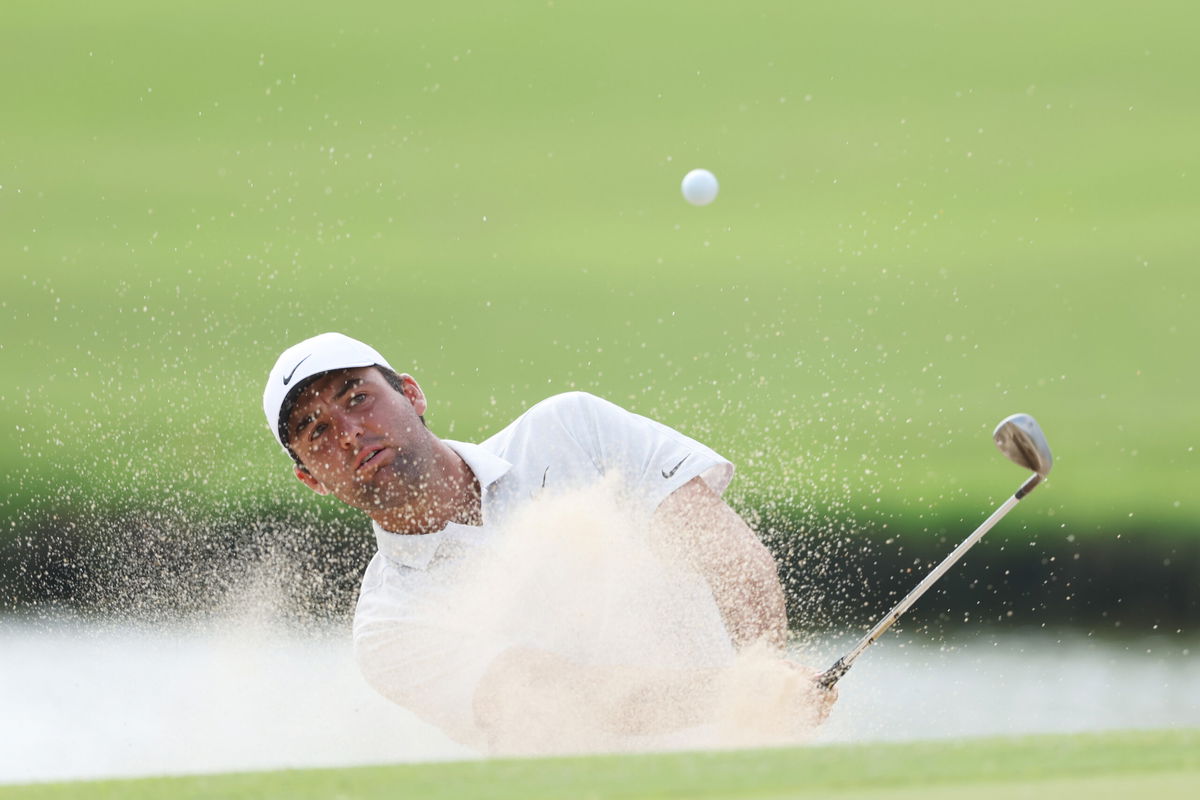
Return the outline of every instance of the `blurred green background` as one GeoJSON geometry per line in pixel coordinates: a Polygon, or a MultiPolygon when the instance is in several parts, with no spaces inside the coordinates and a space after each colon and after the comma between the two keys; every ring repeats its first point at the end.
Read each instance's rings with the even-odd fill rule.
{"type": "Polygon", "coordinates": [[[733,499],[745,507],[791,502],[817,510],[815,518],[914,532],[980,518],[1023,478],[988,443],[992,425],[1014,410],[1037,415],[1057,453],[1056,473],[1014,526],[1109,538],[1126,528],[1187,535],[1197,523],[1197,394],[1200,90],[1194,3],[952,3],[623,2],[391,3],[119,3],[8,2],[0,30],[0,264],[0,372],[8,421],[0,430],[3,534],[19,538],[43,518],[145,508],[204,518],[321,504],[293,479],[259,411],[262,383],[279,350],[308,335],[336,329],[369,341],[421,381],[433,404],[428,420],[439,435],[478,440],[545,395],[581,387],[704,439],[740,464],[733,499]],[[678,181],[694,166],[714,170],[723,190],[714,205],[695,209],[681,199],[678,181]]]}

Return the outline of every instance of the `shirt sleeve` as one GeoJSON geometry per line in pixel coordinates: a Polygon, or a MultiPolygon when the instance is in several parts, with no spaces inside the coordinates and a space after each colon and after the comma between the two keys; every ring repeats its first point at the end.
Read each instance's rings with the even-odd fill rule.
{"type": "Polygon", "coordinates": [[[366,681],[379,693],[445,732],[451,739],[480,750],[486,749],[486,738],[475,719],[474,698],[478,685],[496,657],[509,646],[481,630],[465,628],[465,623],[437,613],[418,587],[400,587],[398,583],[408,576],[419,582],[425,579],[425,574],[401,575],[378,554],[365,575],[354,622],[354,656],[366,681]]]}
{"type": "Polygon", "coordinates": [[[734,470],[732,463],[705,445],[663,424],[626,410],[610,402],[581,391],[559,396],[555,408],[573,437],[593,458],[602,474],[618,473],[624,478],[632,494],[645,504],[645,509],[653,511],[669,494],[699,476],[719,495],[727,487],[734,470]]]}

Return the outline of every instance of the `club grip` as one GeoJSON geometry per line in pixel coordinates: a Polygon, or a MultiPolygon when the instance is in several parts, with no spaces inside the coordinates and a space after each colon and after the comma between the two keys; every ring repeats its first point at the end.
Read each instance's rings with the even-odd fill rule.
{"type": "Polygon", "coordinates": [[[836,663],[816,679],[815,684],[824,689],[830,689],[849,671],[851,664],[846,662],[844,657],[838,659],[836,663]]]}

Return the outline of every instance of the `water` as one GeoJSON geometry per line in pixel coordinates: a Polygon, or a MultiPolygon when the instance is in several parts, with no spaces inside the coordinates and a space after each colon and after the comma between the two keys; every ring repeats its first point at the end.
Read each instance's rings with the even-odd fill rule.
{"type": "MultiPolygon", "coordinates": [[[[287,630],[233,620],[190,628],[136,628],[108,625],[0,620],[0,783],[47,780],[471,758],[473,754],[403,710],[378,697],[363,683],[351,659],[348,630],[287,630]]],[[[1175,636],[1099,641],[1077,634],[1001,634],[978,628],[957,641],[933,643],[900,633],[873,647],[843,680],[841,700],[816,742],[894,740],[1110,729],[1200,726],[1200,640],[1175,636]]],[[[835,658],[842,643],[830,644],[813,665],[835,658]]]]}
{"type": "Polygon", "coordinates": [[[1097,640],[1075,631],[998,634],[978,628],[961,640],[942,643],[914,640],[902,634],[875,644],[841,682],[842,697],[821,738],[825,741],[901,740],[1139,728],[1200,727],[1200,641],[1194,637],[1160,636],[1097,640]]]}
{"type": "Polygon", "coordinates": [[[0,782],[358,764],[404,760],[419,761],[471,756],[436,731],[378,697],[360,678],[351,657],[348,631],[291,632],[231,624],[227,630],[146,630],[68,625],[52,629],[8,624],[0,632],[0,782]]]}

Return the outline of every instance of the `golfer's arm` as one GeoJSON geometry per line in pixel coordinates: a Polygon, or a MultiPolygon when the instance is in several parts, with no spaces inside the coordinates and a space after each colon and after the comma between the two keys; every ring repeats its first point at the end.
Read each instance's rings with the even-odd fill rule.
{"type": "Polygon", "coordinates": [[[746,523],[701,478],[696,478],[671,494],[659,507],[654,518],[656,529],[683,554],[707,580],[735,646],[741,649],[762,640],[779,648],[786,642],[787,624],[784,596],[773,557],[746,523]]]}
{"type": "Polygon", "coordinates": [[[568,732],[591,731],[604,734],[647,735],[694,725],[711,716],[722,672],[714,669],[676,670],[634,667],[583,665],[541,649],[515,646],[497,656],[481,680],[472,701],[477,722],[488,734],[494,747],[505,749],[530,736],[546,736],[551,740],[568,732]]]}

